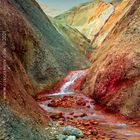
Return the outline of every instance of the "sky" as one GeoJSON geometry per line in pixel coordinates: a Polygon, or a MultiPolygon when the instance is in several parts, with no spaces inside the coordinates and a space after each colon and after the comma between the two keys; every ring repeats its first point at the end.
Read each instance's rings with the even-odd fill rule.
{"type": "Polygon", "coordinates": [[[68,10],[74,6],[78,5],[78,4],[91,1],[92,0],[37,0],[37,1],[41,6],[47,15],[52,16],[53,16],[53,17],[58,15],[62,13],[63,13],[63,12],[68,10]]]}

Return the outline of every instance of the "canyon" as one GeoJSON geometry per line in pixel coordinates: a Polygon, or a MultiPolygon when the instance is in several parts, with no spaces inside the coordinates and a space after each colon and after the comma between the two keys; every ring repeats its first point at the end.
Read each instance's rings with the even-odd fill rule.
{"type": "Polygon", "coordinates": [[[110,2],[99,0],[95,0],[77,6],[54,18],[48,17],[38,3],[34,0],[0,0],[0,91],[0,140],[61,140],[65,139],[94,140],[140,140],[140,77],[140,50],[139,46],[140,42],[140,0],[113,0],[110,2]],[[75,129],[69,132],[64,132],[69,125],[75,129]],[[78,136],[77,134],[78,129],[81,130],[78,136]]]}

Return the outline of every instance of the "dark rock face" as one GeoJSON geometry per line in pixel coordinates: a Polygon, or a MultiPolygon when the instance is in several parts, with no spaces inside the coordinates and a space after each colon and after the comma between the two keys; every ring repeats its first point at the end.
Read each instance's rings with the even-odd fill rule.
{"type": "Polygon", "coordinates": [[[95,56],[93,56],[93,64],[88,73],[88,78],[87,76],[86,82],[84,86],[85,91],[90,93],[98,103],[102,104],[106,108],[114,112],[119,112],[124,115],[129,117],[140,118],[140,108],[139,110],[140,102],[140,65],[140,50],[139,46],[140,42],[140,1],[136,0],[137,1],[131,1],[129,9],[115,27],[106,39],[102,45],[98,47],[97,52],[95,56]]]}
{"type": "MultiPolygon", "coordinates": [[[[30,35],[25,35],[26,38],[23,40],[25,43],[25,50],[23,56],[24,61],[25,61],[24,65],[25,65],[27,71],[35,85],[40,87],[41,88],[47,85],[49,87],[63,76],[69,71],[73,70],[74,69],[81,69],[85,68],[90,65],[89,64],[89,63],[85,56],[81,54],[78,50],[72,47],[55,28],[47,17],[40,8],[38,4],[33,0],[11,0],[11,2],[16,8],[24,18],[24,22],[30,30],[31,28],[30,35]],[[30,37],[32,36],[33,36],[34,40],[30,37]]],[[[21,27],[18,28],[21,30],[21,27]]]]}

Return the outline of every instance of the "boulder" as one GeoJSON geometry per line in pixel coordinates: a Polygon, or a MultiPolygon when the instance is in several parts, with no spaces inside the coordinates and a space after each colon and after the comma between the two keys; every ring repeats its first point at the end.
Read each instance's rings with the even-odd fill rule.
{"type": "Polygon", "coordinates": [[[63,134],[67,135],[76,136],[78,138],[83,137],[84,136],[83,132],[79,129],[74,127],[68,126],[66,126],[63,130],[63,134]]]}

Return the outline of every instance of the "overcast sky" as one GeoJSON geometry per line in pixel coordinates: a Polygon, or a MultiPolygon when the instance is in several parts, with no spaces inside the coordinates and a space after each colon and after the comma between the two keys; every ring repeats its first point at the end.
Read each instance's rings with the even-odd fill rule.
{"type": "Polygon", "coordinates": [[[39,3],[43,8],[47,15],[54,16],[59,15],[57,14],[63,13],[63,12],[68,10],[74,6],[78,5],[78,4],[91,1],[92,0],[37,0],[39,3]]]}

